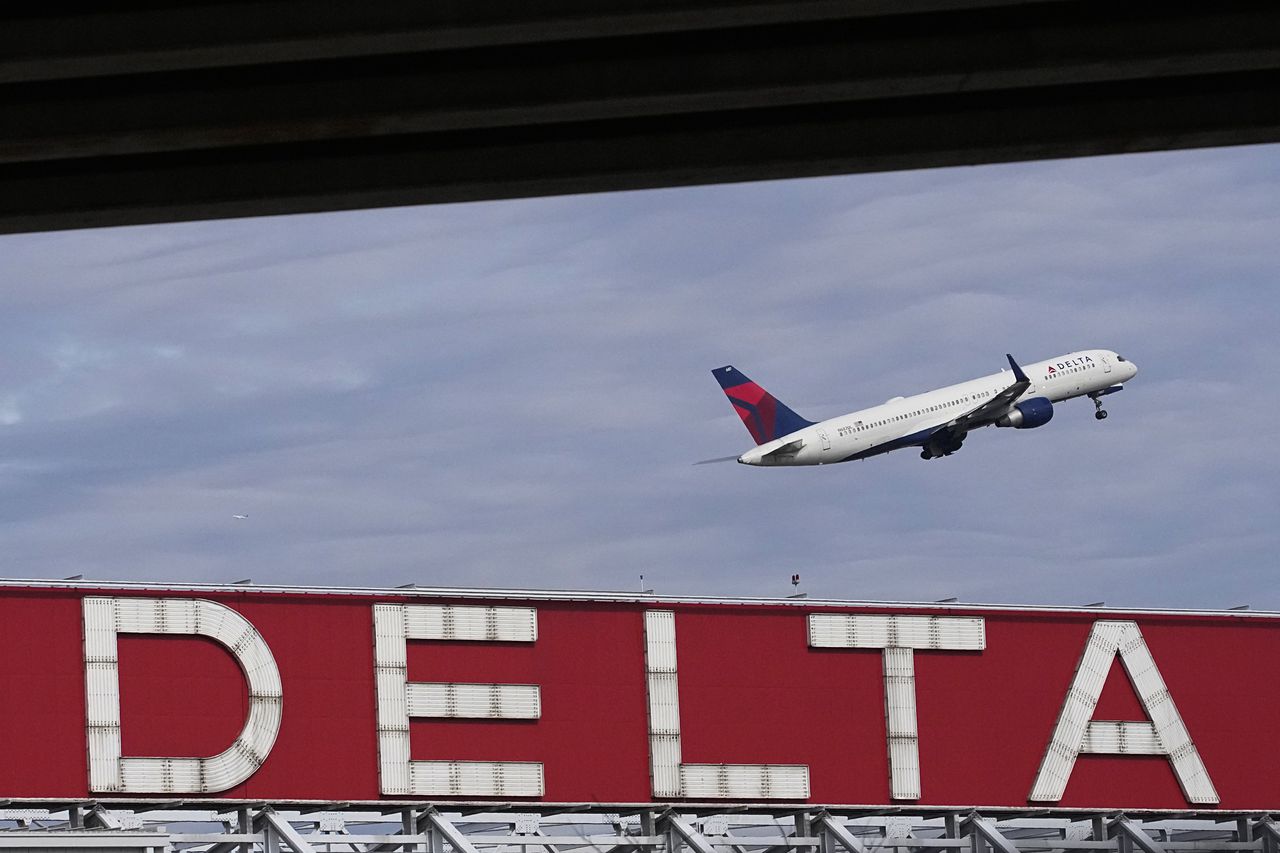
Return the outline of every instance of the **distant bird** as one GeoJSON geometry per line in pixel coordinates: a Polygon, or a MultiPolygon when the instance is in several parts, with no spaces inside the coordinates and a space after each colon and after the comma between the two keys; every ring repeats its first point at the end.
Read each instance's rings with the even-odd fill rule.
{"type": "Polygon", "coordinates": [[[232,518],[238,520],[247,520],[248,516],[247,514],[233,514],[232,518]]]}

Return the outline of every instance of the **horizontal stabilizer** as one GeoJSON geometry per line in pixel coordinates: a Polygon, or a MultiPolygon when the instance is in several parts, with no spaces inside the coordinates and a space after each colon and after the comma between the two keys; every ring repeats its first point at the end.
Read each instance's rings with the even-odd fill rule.
{"type": "Polygon", "coordinates": [[[801,438],[796,440],[786,443],[762,455],[761,459],[777,456],[787,455],[798,452],[804,446],[804,442],[801,438]]]}

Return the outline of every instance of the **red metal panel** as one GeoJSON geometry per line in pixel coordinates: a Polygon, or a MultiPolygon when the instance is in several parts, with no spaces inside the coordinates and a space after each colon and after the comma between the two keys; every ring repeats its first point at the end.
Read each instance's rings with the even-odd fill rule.
{"type": "Polygon", "coordinates": [[[214,641],[199,637],[143,635],[126,635],[119,637],[120,682],[123,754],[131,756],[210,756],[221,752],[238,734],[247,713],[248,699],[245,681],[233,658],[214,641]]]}
{"type": "MultiPolygon", "coordinates": [[[[1252,617],[937,608],[910,612],[983,616],[988,641],[983,651],[916,651],[915,668],[923,806],[1024,807],[1091,625],[1100,619],[1136,619],[1226,809],[1280,809],[1280,775],[1261,771],[1257,745],[1273,743],[1280,716],[1280,680],[1258,676],[1280,657],[1280,618],[1252,617]]],[[[372,618],[373,603],[451,603],[422,597],[268,592],[0,588],[0,730],[6,738],[0,768],[0,799],[89,798],[80,598],[88,594],[204,597],[237,610],[258,629],[276,660],[283,685],[283,723],[266,763],[245,782],[214,797],[234,799],[370,801],[380,799],[372,618]]],[[[675,610],[683,761],[693,763],[806,764],[814,803],[865,805],[890,803],[881,653],[873,649],[809,649],[805,617],[821,605],[654,603],[651,607],[675,610]]],[[[411,725],[413,759],[543,762],[547,802],[650,802],[643,602],[503,600],[497,604],[537,608],[536,643],[409,642],[409,680],[538,684],[542,694],[542,718],[535,720],[414,720],[411,725]]],[[[227,650],[204,638],[148,635],[120,637],[120,681],[124,754],[206,756],[226,748],[242,724],[248,700],[243,679],[227,650]]],[[[1079,758],[1059,807],[1187,809],[1170,765],[1163,757],[1093,755],[1079,758]]],[[[1094,719],[1143,719],[1143,711],[1118,664],[1108,678],[1094,719]]],[[[893,608],[838,606],[839,611],[893,613],[893,608]]]]}
{"type": "Polygon", "coordinates": [[[50,595],[24,591],[4,590],[0,592],[0,737],[4,737],[0,753],[0,793],[0,797],[82,795],[87,785],[87,750],[84,732],[85,718],[84,666],[82,656],[79,597],[64,594],[50,595]]]}

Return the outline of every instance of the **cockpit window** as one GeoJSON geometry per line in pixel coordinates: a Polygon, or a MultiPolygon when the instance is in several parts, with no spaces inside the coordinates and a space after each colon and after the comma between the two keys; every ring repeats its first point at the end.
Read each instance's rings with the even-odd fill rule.
{"type": "Polygon", "coordinates": [[[1124,357],[1117,354],[1116,359],[1120,362],[1126,362],[1126,360],[1124,357]]]}

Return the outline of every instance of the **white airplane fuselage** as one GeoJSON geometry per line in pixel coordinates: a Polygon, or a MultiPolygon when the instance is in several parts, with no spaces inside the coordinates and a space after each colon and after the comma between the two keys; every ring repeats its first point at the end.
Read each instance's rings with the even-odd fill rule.
{"type": "MultiPolygon", "coordinates": [[[[771,466],[800,466],[828,464],[865,458],[901,448],[923,446],[931,434],[971,412],[1013,385],[1015,375],[1007,369],[1001,372],[908,397],[896,397],[883,404],[822,421],[760,445],[737,457],[741,464],[771,466]]],[[[974,421],[966,422],[963,433],[978,426],[1017,426],[1020,415],[1014,412],[1012,423],[1008,416],[1018,403],[1042,398],[1054,403],[1089,395],[1096,397],[1116,391],[1138,372],[1135,365],[1109,350],[1091,349],[1021,366],[1031,385],[1012,401],[1011,406],[974,421]]]]}

